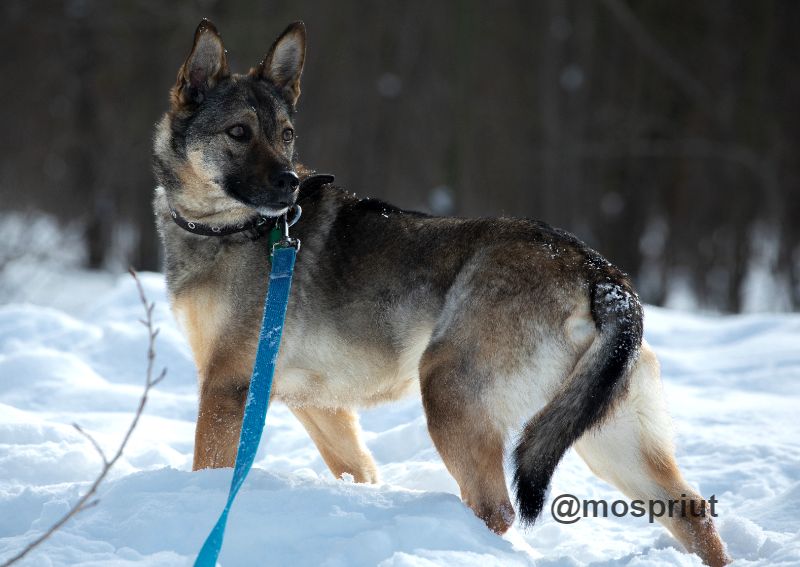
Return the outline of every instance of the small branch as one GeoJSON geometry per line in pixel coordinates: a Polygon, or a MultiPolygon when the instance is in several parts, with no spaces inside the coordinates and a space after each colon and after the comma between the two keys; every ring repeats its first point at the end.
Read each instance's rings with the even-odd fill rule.
{"type": "Polygon", "coordinates": [[[100,501],[99,499],[96,499],[86,503],[80,508],[79,512],[87,509],[92,508],[98,505],[100,501]]]}
{"type": "Polygon", "coordinates": [[[77,423],[72,423],[73,427],[83,436],[88,439],[102,459],[104,466],[108,466],[108,460],[104,452],[96,440],[77,423]]]}
{"type": "Polygon", "coordinates": [[[625,2],[621,0],[603,0],[603,3],[614,16],[623,29],[630,35],[641,51],[659,67],[668,76],[683,89],[688,96],[697,101],[707,103],[709,99],[708,89],[682,64],[677,60],[661,45],[654,38],[625,2]]]}
{"type": "Polygon", "coordinates": [[[17,562],[50,537],[75,515],[98,504],[99,499],[92,499],[101,484],[112,468],[121,457],[128,442],[142,415],[151,389],[165,378],[166,368],[162,369],[158,376],[153,377],[153,368],[155,360],[155,340],[159,330],[154,328],[152,316],[155,304],[148,302],[142,285],[135,271],[130,269],[131,275],[135,280],[141,302],[145,310],[146,316],[142,322],[148,330],[147,368],[144,389],[132,421],[113,457],[109,460],[95,439],[77,424],[72,424],[82,435],[88,439],[103,460],[103,467],[99,474],[84,495],[77,501],[73,507],[43,534],[31,542],[17,554],[4,562],[0,567],[7,567],[17,562]]]}

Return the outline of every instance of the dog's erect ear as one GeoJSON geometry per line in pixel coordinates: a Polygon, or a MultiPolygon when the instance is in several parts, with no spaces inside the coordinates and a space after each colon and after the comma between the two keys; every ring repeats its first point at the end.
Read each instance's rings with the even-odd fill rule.
{"type": "Polygon", "coordinates": [[[300,93],[300,78],[302,73],[305,57],[306,35],[304,23],[298,21],[290,24],[274,43],[264,60],[255,68],[250,70],[250,74],[265,80],[269,81],[278,87],[286,101],[294,108],[300,93]]]}
{"type": "Polygon", "coordinates": [[[221,80],[229,76],[226,54],[221,37],[213,23],[204,18],[196,29],[192,50],[178,73],[177,82],[171,93],[172,102],[174,107],[181,107],[197,105],[203,101],[207,92],[215,86],[221,80]]]}

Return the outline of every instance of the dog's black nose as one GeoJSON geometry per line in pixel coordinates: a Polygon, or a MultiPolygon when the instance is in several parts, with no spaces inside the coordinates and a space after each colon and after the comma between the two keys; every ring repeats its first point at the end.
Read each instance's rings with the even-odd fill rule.
{"type": "Polygon", "coordinates": [[[294,191],[299,185],[300,181],[298,175],[292,171],[282,171],[274,176],[272,183],[276,188],[288,191],[294,191]]]}

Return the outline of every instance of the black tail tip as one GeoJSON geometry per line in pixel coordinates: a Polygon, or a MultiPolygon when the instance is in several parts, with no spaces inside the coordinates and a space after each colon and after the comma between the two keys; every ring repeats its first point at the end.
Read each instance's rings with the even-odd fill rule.
{"type": "Polygon", "coordinates": [[[549,481],[549,476],[544,483],[541,479],[535,478],[540,475],[533,475],[525,474],[518,468],[514,477],[514,483],[519,524],[523,527],[528,527],[533,525],[541,513],[545,503],[549,481]]]}

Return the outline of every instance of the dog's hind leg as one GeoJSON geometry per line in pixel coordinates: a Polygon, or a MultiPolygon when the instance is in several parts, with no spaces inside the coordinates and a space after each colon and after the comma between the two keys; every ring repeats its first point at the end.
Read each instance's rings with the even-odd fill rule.
{"type": "Polygon", "coordinates": [[[348,409],[329,409],[304,406],[302,407],[289,407],[303,425],[316,445],[323,459],[335,477],[340,479],[344,473],[351,474],[356,482],[369,483],[378,483],[377,468],[369,451],[362,439],[360,426],[356,412],[348,409]]]}
{"type": "Polygon", "coordinates": [[[706,564],[716,567],[729,563],[722,543],[715,529],[708,504],[702,501],[702,497],[684,480],[675,462],[671,434],[671,421],[664,405],[657,358],[645,343],[632,371],[627,395],[619,399],[617,405],[602,425],[584,434],[575,445],[576,450],[598,476],[615,486],[633,500],[642,500],[649,516],[651,506],[656,517],[688,550],[700,556],[706,564]]]}
{"type": "Polygon", "coordinates": [[[457,349],[447,344],[438,343],[428,347],[420,362],[420,378],[423,404],[431,437],[449,472],[459,484],[462,499],[495,533],[502,534],[513,524],[515,514],[508,495],[503,468],[504,435],[491,420],[470,386],[469,366],[457,349]]]}

